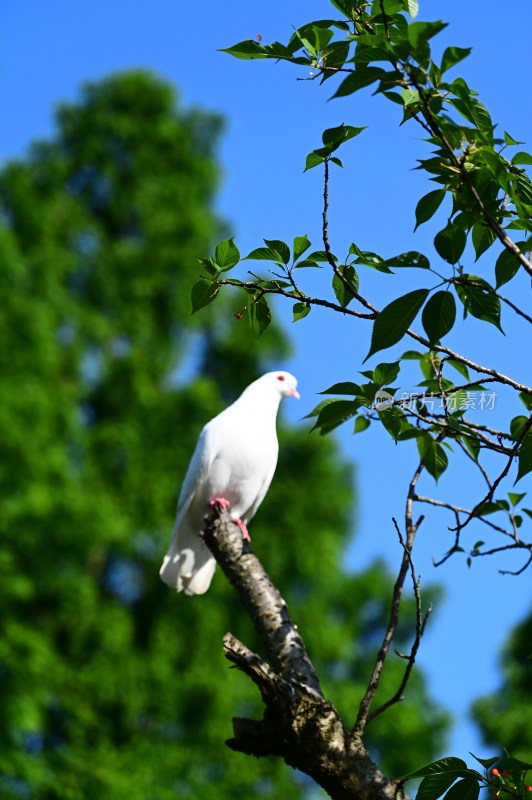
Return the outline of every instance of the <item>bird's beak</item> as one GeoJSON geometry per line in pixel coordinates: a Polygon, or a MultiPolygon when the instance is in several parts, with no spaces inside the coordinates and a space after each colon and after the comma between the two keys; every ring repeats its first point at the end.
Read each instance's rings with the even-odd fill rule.
{"type": "Polygon", "coordinates": [[[290,391],[290,396],[292,396],[297,399],[300,399],[300,395],[296,389],[295,388],[291,388],[290,391]]]}

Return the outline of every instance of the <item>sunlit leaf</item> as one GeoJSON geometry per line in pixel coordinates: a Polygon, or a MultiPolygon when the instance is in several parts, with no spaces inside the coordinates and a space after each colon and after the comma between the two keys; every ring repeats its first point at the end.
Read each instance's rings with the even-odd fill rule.
{"type": "Polygon", "coordinates": [[[301,236],[295,236],[293,243],[293,260],[297,261],[302,254],[311,246],[311,242],[306,235],[301,236]]]}
{"type": "Polygon", "coordinates": [[[221,241],[217,246],[215,252],[215,261],[221,271],[225,271],[234,267],[240,261],[240,254],[238,249],[234,242],[234,237],[229,238],[231,239],[221,241]]]}
{"type": "Polygon", "coordinates": [[[332,287],[339,304],[344,308],[348,306],[358,291],[359,285],[359,277],[353,266],[339,265],[338,270],[342,278],[335,273],[332,280],[332,287]]]}
{"type": "Polygon", "coordinates": [[[335,98],[349,95],[377,81],[385,72],[382,68],[368,66],[357,68],[344,79],[335,93],[332,97],[335,98]]]}
{"type": "Polygon", "coordinates": [[[444,72],[467,57],[471,52],[471,48],[461,48],[454,46],[446,48],[443,55],[441,66],[441,71],[444,72]]]}
{"type": "Polygon", "coordinates": [[[213,282],[202,278],[194,284],[191,291],[192,312],[193,314],[213,301],[219,292],[219,286],[213,282]]]}
{"type": "Polygon", "coordinates": [[[299,321],[305,317],[310,313],[311,309],[310,305],[302,302],[294,303],[293,310],[293,322],[299,321]]]}

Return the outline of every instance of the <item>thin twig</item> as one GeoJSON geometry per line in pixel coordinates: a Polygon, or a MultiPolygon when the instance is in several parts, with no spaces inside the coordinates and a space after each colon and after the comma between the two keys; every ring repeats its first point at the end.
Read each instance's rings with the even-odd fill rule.
{"type": "MultiPolygon", "coordinates": [[[[432,605],[429,605],[427,612],[423,615],[422,610],[420,590],[420,580],[416,577],[411,552],[408,552],[408,557],[412,579],[414,593],[416,604],[416,621],[415,638],[409,656],[402,656],[407,659],[407,664],[400,684],[394,695],[388,700],[368,715],[366,724],[368,724],[377,716],[385,711],[390,707],[403,699],[404,692],[410,677],[429,616],[432,610],[432,605]]],[[[406,545],[395,517],[393,521],[401,544],[406,552],[406,545]]]]}
{"type": "Polygon", "coordinates": [[[345,308],[340,305],[321,298],[311,297],[307,295],[302,295],[294,296],[294,294],[285,290],[280,287],[270,288],[259,287],[253,280],[244,282],[231,279],[216,279],[217,285],[225,285],[238,288],[242,287],[251,288],[255,288],[263,294],[271,294],[283,296],[293,300],[303,302],[307,304],[329,308],[331,310],[354,317],[366,319],[374,319],[375,314],[371,313],[367,314],[353,309],[345,308]]]}
{"type": "MultiPolygon", "coordinates": [[[[324,164],[324,182],[323,199],[322,222],[322,238],[327,259],[335,274],[342,283],[346,289],[355,299],[372,312],[372,319],[378,313],[377,309],[373,306],[355,291],[350,283],[339,269],[331,250],[328,232],[328,214],[329,202],[328,198],[329,182],[329,160],[325,157],[324,164]]],[[[363,315],[367,318],[369,315],[363,315]]]]}
{"type": "Polygon", "coordinates": [[[465,528],[476,515],[478,511],[483,505],[492,501],[494,493],[502,481],[508,473],[515,457],[518,455],[520,447],[527,433],[532,427],[532,414],[522,430],[516,442],[509,455],[508,460],[503,470],[494,481],[485,497],[478,503],[474,507],[464,522],[460,526],[461,529],[465,528]]]}
{"type": "Polygon", "coordinates": [[[491,481],[489,476],[487,472],[477,459],[472,455],[464,444],[459,439],[455,439],[458,445],[467,458],[471,460],[479,470],[484,478],[489,488],[491,488],[491,481]]]}
{"type": "Polygon", "coordinates": [[[406,541],[403,546],[403,555],[398,574],[393,590],[389,621],[379,650],[370,681],[360,704],[356,721],[351,733],[354,739],[361,737],[368,721],[369,709],[379,685],[383,667],[398,623],[400,603],[405,580],[410,565],[410,557],[418,527],[421,523],[422,517],[417,523],[413,523],[413,497],[419,477],[425,465],[420,461],[410,482],[405,512],[406,524],[406,541]]]}
{"type": "MultiPolygon", "coordinates": [[[[453,547],[449,550],[445,556],[438,561],[433,558],[433,563],[434,567],[439,567],[449,559],[453,554],[459,550],[460,546],[460,531],[458,530],[455,535],[455,541],[453,547]]],[[[459,523],[460,519],[458,512],[455,509],[454,513],[457,524],[459,523]]]]}
{"type": "MultiPolygon", "coordinates": [[[[453,512],[457,515],[462,514],[469,515],[473,512],[469,509],[468,509],[440,500],[428,497],[422,496],[416,494],[414,497],[415,502],[420,502],[447,509],[453,512]]],[[[476,518],[487,526],[503,534],[513,538],[513,534],[508,530],[481,516],[476,518]]],[[[463,526],[459,524],[460,521],[458,516],[458,523],[456,527],[449,528],[450,531],[455,532],[462,529],[463,526]]]]}

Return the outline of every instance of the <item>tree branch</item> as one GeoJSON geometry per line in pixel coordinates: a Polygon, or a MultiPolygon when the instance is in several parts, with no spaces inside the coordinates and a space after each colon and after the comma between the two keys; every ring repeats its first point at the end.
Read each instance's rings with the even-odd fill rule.
{"type": "MultiPolygon", "coordinates": [[[[388,709],[388,708],[404,699],[404,691],[408,683],[410,677],[429,616],[432,610],[431,604],[423,616],[422,609],[420,587],[420,579],[416,577],[411,552],[408,552],[408,556],[416,605],[416,625],[415,638],[409,655],[397,654],[408,661],[400,684],[397,690],[392,697],[368,715],[367,724],[369,724],[374,718],[388,709]]],[[[397,522],[394,517],[393,521],[401,544],[406,553],[406,545],[397,522]]]]}
{"type": "Polygon", "coordinates": [[[269,579],[258,559],[243,542],[240,530],[226,511],[217,506],[207,516],[203,533],[204,539],[250,615],[273,666],[268,664],[230,634],[224,637],[225,656],[258,686],[266,710],[262,721],[236,718],[232,721],[234,737],[226,742],[233,750],[260,757],[272,754],[283,758],[287,764],[309,775],[335,800],[407,800],[401,783],[385,778],[371,759],[359,736],[348,734],[334,706],[323,697],[316,674],[297,628],[291,621],[284,601],[269,579]]]}
{"type": "Polygon", "coordinates": [[[319,681],[299,633],[289,617],[285,602],[256,557],[244,543],[240,529],[231,519],[230,515],[218,506],[207,518],[204,533],[204,539],[249,614],[258,633],[264,643],[268,657],[283,679],[296,681],[318,696],[322,697],[319,681]]]}
{"type": "Polygon", "coordinates": [[[410,483],[406,507],[406,540],[403,544],[403,555],[398,574],[393,590],[389,621],[376,661],[371,679],[360,704],[356,721],[351,734],[356,737],[361,737],[368,721],[370,707],[379,685],[383,667],[399,620],[399,611],[402,593],[406,576],[411,562],[411,553],[418,527],[421,523],[422,517],[417,523],[413,523],[413,498],[417,482],[424,467],[420,462],[410,483]]]}

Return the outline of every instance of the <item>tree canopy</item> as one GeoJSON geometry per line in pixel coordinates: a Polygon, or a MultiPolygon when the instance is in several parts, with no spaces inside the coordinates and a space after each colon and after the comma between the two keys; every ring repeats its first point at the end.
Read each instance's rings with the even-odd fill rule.
{"type": "MultiPolygon", "coordinates": [[[[418,19],[418,3],[410,0],[376,0],[362,3],[331,0],[330,17],[307,22],[280,41],[244,40],[224,49],[228,54],[242,60],[267,59],[295,66],[301,79],[327,85],[329,99],[341,99],[347,120],[323,131],[320,143],[306,155],[305,171],[320,169],[322,176],[322,241],[313,243],[299,229],[284,239],[271,234],[241,255],[236,235],[220,242],[212,254],[202,259],[200,276],[192,291],[193,308],[200,310],[232,289],[255,332],[262,337],[272,320],[271,298],[283,298],[290,303],[294,322],[302,323],[318,307],[349,319],[354,336],[365,328],[370,334],[363,368],[322,390],[326,397],[309,415],[324,435],[349,422],[355,434],[379,427],[406,453],[416,448],[415,466],[404,480],[404,521],[393,520],[405,550],[394,591],[394,601],[399,602],[425,509],[438,509],[450,517],[448,545],[439,565],[462,553],[470,566],[475,559],[504,554],[513,556],[510,567],[499,571],[519,575],[532,565],[529,503],[526,498],[532,464],[532,389],[515,360],[510,370],[495,362],[487,345],[481,356],[472,353],[467,333],[472,323],[508,336],[508,350],[515,354],[523,344],[516,331],[532,323],[527,302],[531,274],[532,184],[527,171],[532,155],[505,129],[500,130],[476,92],[463,78],[447,74],[471,54],[469,49],[449,45],[440,56],[431,41],[445,28],[445,22],[418,19]],[[393,103],[399,124],[412,126],[428,144],[416,167],[432,182],[413,209],[416,228],[432,220],[439,227],[427,253],[412,249],[392,256],[381,241],[370,249],[358,239],[340,251],[330,235],[329,191],[337,168],[343,168],[349,141],[362,139],[363,106],[356,95],[371,86],[378,101],[393,103]],[[480,396],[480,411],[487,407],[498,392],[505,398],[501,422],[493,427],[473,418],[474,398],[480,396]],[[435,486],[451,465],[463,478],[461,488],[449,497],[435,486]],[[410,379],[417,370],[417,389],[403,393],[398,377],[410,379]],[[384,303],[375,290],[377,273],[392,299],[384,303]],[[460,313],[466,323],[455,334],[460,313]],[[267,262],[249,270],[247,262],[267,262]],[[374,363],[387,350],[386,362],[374,363]]],[[[392,617],[354,725],[346,735],[344,718],[316,693],[311,704],[302,689],[292,703],[283,687],[290,682],[291,668],[270,643],[269,657],[275,668],[262,679],[253,668],[253,655],[226,640],[227,656],[260,687],[265,707],[264,734],[282,730],[287,741],[280,754],[290,764],[297,764],[337,798],[356,796],[385,799],[403,792],[403,785],[378,772],[369,789],[367,753],[360,742],[373,715],[370,710],[398,620],[392,617]],[[300,733],[297,714],[304,714],[315,734],[309,745],[300,733]],[[309,750],[318,754],[321,770],[308,761],[309,750]]],[[[454,800],[478,796],[481,786],[516,798],[531,790],[525,779],[531,762],[496,757],[478,760],[484,772],[456,758],[441,759],[409,775],[423,778],[419,793],[434,800],[445,794],[454,800]]],[[[222,562],[231,545],[228,522],[212,519],[208,532],[222,562]]],[[[239,750],[258,754],[252,732],[234,730],[239,750]]],[[[248,567],[225,569],[236,586],[248,567]]],[[[317,675],[307,661],[309,683],[301,682],[312,693],[317,675]]]]}
{"type": "Polygon", "coordinates": [[[529,760],[532,749],[532,732],[529,727],[532,711],[532,673],[531,669],[532,649],[532,615],[529,614],[509,635],[501,657],[502,680],[500,686],[489,695],[478,699],[473,708],[474,719],[479,724],[486,742],[493,747],[501,743],[510,752],[518,758],[529,760]]]}
{"type": "MultiPolygon", "coordinates": [[[[158,568],[168,540],[178,488],[201,426],[263,370],[289,352],[285,336],[273,324],[257,350],[245,325],[227,322],[226,305],[204,320],[191,316],[190,293],[200,254],[224,231],[211,205],[220,175],[215,152],[222,121],[208,112],[183,110],[170,86],[151,74],[133,71],[84,86],[79,102],[58,108],[55,138],[34,144],[26,157],[6,165],[0,174],[2,312],[0,316],[1,565],[2,569],[0,660],[0,784],[3,797],[66,800],[249,796],[299,798],[312,791],[304,780],[276,760],[253,762],[231,753],[224,745],[232,713],[251,714],[259,707],[253,690],[226,669],[219,644],[228,628],[260,649],[260,644],[221,573],[204,599],[179,598],[158,580],[158,568]]],[[[354,474],[334,443],[281,425],[281,457],[275,481],[251,529],[254,545],[285,592],[323,677],[324,688],[348,715],[371,671],[372,649],[387,617],[389,574],[380,562],[358,576],[344,572],[340,562],[353,529],[354,474]]],[[[404,772],[434,755],[449,724],[446,715],[429,699],[421,673],[410,684],[407,702],[374,724],[369,745],[392,773],[404,772]]],[[[396,644],[406,648],[414,629],[415,603],[407,602],[396,644]]],[[[398,658],[387,672],[381,688],[383,702],[398,686],[404,666],[398,658]]]]}

